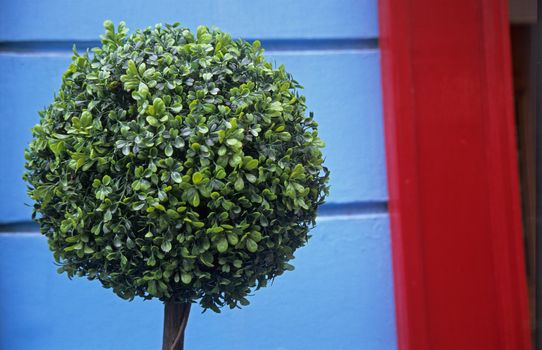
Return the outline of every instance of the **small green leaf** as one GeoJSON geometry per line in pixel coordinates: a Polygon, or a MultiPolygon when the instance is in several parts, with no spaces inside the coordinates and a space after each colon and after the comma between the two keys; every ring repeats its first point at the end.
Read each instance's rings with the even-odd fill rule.
{"type": "Polygon", "coordinates": [[[227,235],[227,239],[230,244],[234,246],[238,243],[238,235],[231,231],[229,231],[225,234],[227,235]]]}
{"type": "Polygon", "coordinates": [[[65,238],[65,241],[69,243],[74,243],[79,241],[80,239],[80,237],[78,236],[69,236],[65,238]]]}
{"type": "Polygon", "coordinates": [[[245,176],[250,183],[255,183],[257,181],[257,177],[255,175],[251,174],[245,174],[245,176]]]}
{"type": "Polygon", "coordinates": [[[180,174],[177,172],[172,172],[171,175],[172,180],[176,183],[180,183],[182,182],[182,178],[180,174]]]}
{"type": "Polygon", "coordinates": [[[247,238],[246,241],[246,247],[249,252],[254,253],[256,252],[258,248],[258,244],[253,240],[251,238],[247,238]]]}
{"type": "Polygon", "coordinates": [[[165,148],[165,155],[169,157],[173,154],[173,146],[172,148],[171,144],[167,144],[167,146],[165,148]]]}
{"type": "Polygon", "coordinates": [[[196,191],[191,201],[191,203],[194,207],[198,207],[200,203],[200,200],[199,195],[196,191]]]}
{"type": "Polygon", "coordinates": [[[262,238],[262,236],[260,232],[256,231],[252,231],[250,234],[250,238],[256,242],[259,242],[262,238]]]}
{"type": "Polygon", "coordinates": [[[244,186],[244,182],[242,178],[240,177],[238,177],[234,184],[234,187],[236,191],[240,191],[243,190],[244,186]]]}
{"type": "Polygon", "coordinates": [[[200,261],[205,265],[208,267],[213,267],[213,254],[212,254],[208,251],[200,255],[200,261]]]}
{"type": "Polygon", "coordinates": [[[198,184],[201,183],[204,178],[204,176],[203,174],[199,172],[195,172],[192,176],[192,180],[194,184],[198,184]]]}
{"type": "Polygon", "coordinates": [[[158,127],[160,124],[160,123],[157,118],[156,118],[152,116],[147,116],[146,119],[148,123],[152,126],[158,127]]]}
{"type": "Polygon", "coordinates": [[[128,263],[128,259],[126,258],[127,257],[121,254],[121,266],[123,266],[123,267],[128,263]]]}
{"type": "Polygon", "coordinates": [[[177,136],[174,141],[174,146],[177,148],[181,148],[185,146],[185,143],[184,139],[178,136],[177,136]]]}
{"type": "Polygon", "coordinates": [[[167,209],[166,214],[172,219],[176,219],[180,218],[180,216],[178,212],[174,210],[170,209],[167,209]]]}
{"type": "Polygon", "coordinates": [[[161,245],[162,252],[163,251],[167,253],[168,252],[172,249],[172,245],[170,241],[164,241],[161,245]]]}
{"type": "Polygon", "coordinates": [[[111,178],[109,175],[105,175],[102,179],[102,183],[106,186],[108,186],[110,184],[111,178]]]}
{"type": "Polygon", "coordinates": [[[155,208],[162,211],[166,211],[165,207],[162,204],[156,203],[152,206],[155,208]]]}
{"type": "Polygon", "coordinates": [[[75,250],[81,250],[83,248],[83,244],[80,242],[74,245],[70,246],[69,246],[63,249],[66,253],[67,252],[75,250]]]}
{"type": "Polygon", "coordinates": [[[258,166],[258,161],[257,159],[253,159],[251,160],[245,164],[245,169],[249,170],[253,170],[257,168],[258,166]]]}
{"type": "Polygon", "coordinates": [[[284,269],[288,271],[292,271],[296,268],[294,266],[288,263],[284,263],[284,269]]]}
{"type": "Polygon", "coordinates": [[[166,111],[164,102],[163,101],[161,98],[156,98],[153,100],[153,104],[155,115],[160,116],[162,116],[165,112],[166,111]]]}
{"type": "Polygon", "coordinates": [[[205,73],[203,74],[203,78],[205,81],[209,81],[212,77],[212,73],[205,73]]]}
{"type": "Polygon", "coordinates": [[[230,146],[239,146],[241,144],[239,140],[230,138],[226,140],[226,144],[230,146]]]}
{"type": "Polygon", "coordinates": [[[192,274],[184,272],[181,275],[181,281],[185,284],[190,284],[190,283],[192,280],[192,274]]]}
{"type": "Polygon", "coordinates": [[[228,248],[228,240],[224,237],[220,239],[217,244],[217,248],[218,252],[222,253],[226,251],[228,248]]]}
{"type": "Polygon", "coordinates": [[[217,179],[224,179],[226,177],[226,173],[224,169],[223,168],[219,168],[221,169],[217,171],[216,176],[217,179]]]}

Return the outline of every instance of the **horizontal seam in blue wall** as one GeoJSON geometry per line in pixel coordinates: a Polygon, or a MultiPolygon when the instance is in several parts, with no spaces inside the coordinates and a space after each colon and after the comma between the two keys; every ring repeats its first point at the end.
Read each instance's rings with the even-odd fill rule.
{"type": "MultiPolygon", "coordinates": [[[[382,214],[387,214],[388,210],[387,202],[383,201],[368,201],[364,202],[332,203],[327,203],[321,206],[318,211],[318,218],[328,221],[334,218],[357,218],[365,216],[372,216],[382,214]]],[[[30,233],[39,231],[39,228],[37,224],[31,221],[24,221],[19,222],[0,224],[0,234],[5,233],[25,232],[30,233]]]]}
{"type": "MultiPolygon", "coordinates": [[[[315,39],[268,39],[260,40],[264,49],[268,52],[293,51],[323,51],[328,50],[332,51],[353,50],[369,50],[378,48],[378,38],[349,39],[315,39]]],[[[73,45],[75,45],[79,53],[91,48],[101,46],[100,41],[76,41],[64,40],[62,41],[8,41],[0,42],[0,53],[25,53],[38,54],[42,53],[47,54],[53,53],[58,54],[62,53],[67,54],[71,53],[73,45]]],[[[252,39],[245,39],[250,42],[255,41],[252,39]]]]}
{"type": "Polygon", "coordinates": [[[386,201],[356,201],[358,202],[336,203],[327,203],[321,206],[318,211],[318,217],[326,217],[343,216],[354,215],[358,216],[361,215],[365,215],[384,214],[388,212],[388,206],[386,201]]]}

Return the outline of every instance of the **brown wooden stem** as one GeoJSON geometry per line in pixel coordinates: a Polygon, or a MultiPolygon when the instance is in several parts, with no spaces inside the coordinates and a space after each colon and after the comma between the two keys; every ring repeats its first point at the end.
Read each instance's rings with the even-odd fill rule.
{"type": "Polygon", "coordinates": [[[163,344],[162,350],[184,350],[184,335],[188,320],[191,306],[191,303],[181,303],[165,302],[164,317],[163,344]]]}

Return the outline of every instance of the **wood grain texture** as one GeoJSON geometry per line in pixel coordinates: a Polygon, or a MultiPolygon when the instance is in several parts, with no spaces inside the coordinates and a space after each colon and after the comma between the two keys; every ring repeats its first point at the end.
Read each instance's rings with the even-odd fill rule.
{"type": "Polygon", "coordinates": [[[167,302],[164,305],[164,323],[162,350],[184,350],[185,330],[186,329],[190,313],[191,305],[192,304],[167,302]]]}

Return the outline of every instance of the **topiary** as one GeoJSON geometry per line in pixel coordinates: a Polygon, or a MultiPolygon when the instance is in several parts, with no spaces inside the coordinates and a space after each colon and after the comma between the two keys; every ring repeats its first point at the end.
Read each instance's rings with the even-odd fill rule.
{"type": "Polygon", "coordinates": [[[275,68],[265,60],[258,40],[250,44],[218,30],[200,26],[196,36],[178,24],[149,27],[128,36],[125,24],[121,22],[116,33],[112,22],[106,21],[101,47],[79,56],[74,47],[72,62],[62,78],[62,85],[52,104],[42,111],[40,123],[32,129],[34,137],[25,153],[29,194],[35,202],[33,216],[47,238],[60,272],[95,279],[124,299],[139,297],[173,303],[191,303],[198,300],[203,308],[219,312],[222,306],[248,305],[247,295],[251,290],[266,286],[267,281],[293,268],[289,263],[295,250],[307,242],[309,229],[315,224],[316,210],[327,194],[328,169],[323,165],[322,146],[312,114],[306,115],[305,98],[297,93],[300,86],[282,66],[275,68]]]}

